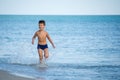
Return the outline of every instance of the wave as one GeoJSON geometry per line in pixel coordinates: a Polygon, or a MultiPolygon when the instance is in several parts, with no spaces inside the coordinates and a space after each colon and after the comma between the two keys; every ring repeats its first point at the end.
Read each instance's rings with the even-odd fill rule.
{"type": "MultiPolygon", "coordinates": [[[[79,69],[89,69],[102,68],[120,68],[120,65],[118,64],[111,64],[105,65],[107,64],[90,64],[92,65],[88,64],[90,65],[85,64],[81,64],[69,63],[47,63],[48,67],[51,68],[66,68],[79,69]]],[[[40,64],[38,63],[27,64],[17,63],[6,63],[9,65],[13,65],[22,66],[26,66],[35,67],[40,64]]],[[[2,62],[2,64],[3,64],[3,63],[2,62]]]]}

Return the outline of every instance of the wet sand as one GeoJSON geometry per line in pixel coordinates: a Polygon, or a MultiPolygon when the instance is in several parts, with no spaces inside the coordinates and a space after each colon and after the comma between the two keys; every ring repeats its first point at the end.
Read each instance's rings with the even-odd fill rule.
{"type": "Polygon", "coordinates": [[[34,80],[36,79],[27,78],[14,75],[11,74],[6,71],[0,70],[0,80],[34,80]]]}

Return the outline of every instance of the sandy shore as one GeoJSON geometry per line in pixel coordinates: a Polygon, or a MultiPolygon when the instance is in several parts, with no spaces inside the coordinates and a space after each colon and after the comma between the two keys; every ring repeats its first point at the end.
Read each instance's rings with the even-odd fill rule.
{"type": "Polygon", "coordinates": [[[34,79],[22,77],[17,76],[10,74],[6,71],[0,70],[0,80],[34,80],[34,79]]]}

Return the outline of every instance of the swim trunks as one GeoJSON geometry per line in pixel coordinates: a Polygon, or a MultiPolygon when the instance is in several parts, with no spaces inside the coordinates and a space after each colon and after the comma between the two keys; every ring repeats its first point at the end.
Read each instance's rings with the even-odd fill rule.
{"type": "Polygon", "coordinates": [[[43,50],[49,47],[48,46],[47,44],[43,45],[39,44],[37,45],[37,49],[42,49],[43,50]]]}

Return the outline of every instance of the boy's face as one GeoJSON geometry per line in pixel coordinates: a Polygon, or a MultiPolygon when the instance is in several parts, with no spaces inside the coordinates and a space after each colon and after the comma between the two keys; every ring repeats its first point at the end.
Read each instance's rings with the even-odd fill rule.
{"type": "Polygon", "coordinates": [[[41,24],[40,22],[39,27],[41,30],[44,30],[45,26],[42,22],[41,24]]]}

